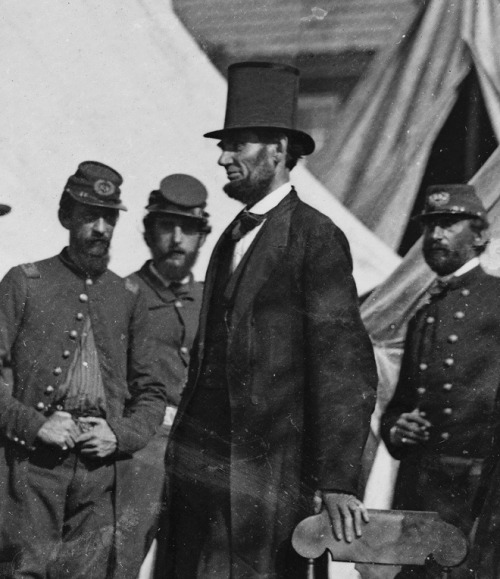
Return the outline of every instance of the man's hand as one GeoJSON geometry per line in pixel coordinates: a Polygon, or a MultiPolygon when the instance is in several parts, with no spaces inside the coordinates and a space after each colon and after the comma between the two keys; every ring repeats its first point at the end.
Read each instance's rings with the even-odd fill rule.
{"type": "Polygon", "coordinates": [[[416,409],[409,413],[404,413],[400,416],[395,424],[390,431],[390,440],[393,445],[398,447],[409,446],[413,446],[427,441],[429,437],[429,429],[432,425],[429,421],[425,419],[425,414],[416,409]]]}
{"type": "Polygon", "coordinates": [[[78,419],[78,421],[84,431],[77,437],[76,442],[82,455],[97,458],[103,458],[111,455],[117,450],[117,439],[114,433],[107,423],[103,418],[93,417],[83,417],[78,419]]]}
{"type": "Polygon", "coordinates": [[[51,415],[38,431],[37,438],[45,444],[57,446],[64,450],[68,448],[73,448],[80,432],[72,417],[69,413],[61,411],[56,411],[51,415]]]}
{"type": "Polygon", "coordinates": [[[362,536],[362,521],[366,523],[370,522],[367,510],[361,501],[354,496],[349,494],[323,491],[318,493],[315,498],[316,506],[316,511],[319,512],[321,504],[325,507],[329,515],[334,536],[339,542],[343,538],[349,543],[354,539],[353,530],[357,538],[362,536]]]}

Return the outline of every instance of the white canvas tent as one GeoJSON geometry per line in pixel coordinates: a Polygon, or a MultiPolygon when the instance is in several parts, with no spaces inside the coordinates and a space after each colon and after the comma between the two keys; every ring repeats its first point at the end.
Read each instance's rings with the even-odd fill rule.
{"type": "MultiPolygon", "coordinates": [[[[219,234],[240,207],[223,194],[224,170],[217,166],[217,150],[214,141],[201,138],[203,133],[222,126],[226,91],[225,82],[177,19],[167,0],[125,0],[119,3],[84,0],[55,1],[47,0],[7,0],[2,4],[1,42],[4,66],[0,102],[2,113],[0,180],[2,184],[0,201],[13,205],[13,212],[0,220],[1,276],[12,265],[45,257],[57,253],[66,241],[66,234],[56,219],[58,199],[67,178],[82,160],[93,159],[110,164],[124,175],[123,199],[130,211],[121,217],[113,244],[112,268],[124,275],[137,268],[148,255],[142,237],[142,219],[148,193],[157,186],[162,177],[173,172],[191,173],[204,182],[209,190],[209,210],[214,227],[197,266],[197,277],[202,278],[212,248],[219,234]]],[[[316,180],[303,168],[299,167],[291,174],[301,197],[330,216],[344,229],[351,243],[355,264],[355,275],[360,293],[366,292],[382,281],[399,262],[399,258],[361,224],[316,180]]]]}

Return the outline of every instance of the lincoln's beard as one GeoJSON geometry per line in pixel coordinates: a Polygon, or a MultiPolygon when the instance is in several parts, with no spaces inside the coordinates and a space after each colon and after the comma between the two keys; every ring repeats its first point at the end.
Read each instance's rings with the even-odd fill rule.
{"type": "Polygon", "coordinates": [[[70,247],[70,255],[74,262],[83,272],[92,277],[100,275],[106,271],[108,267],[110,256],[109,251],[110,241],[103,239],[97,240],[71,240],[70,247]]]}
{"type": "Polygon", "coordinates": [[[252,206],[269,194],[271,185],[275,177],[275,170],[273,166],[269,161],[268,152],[264,149],[258,153],[255,169],[243,178],[230,181],[222,188],[228,196],[241,202],[248,206],[252,206]]]}

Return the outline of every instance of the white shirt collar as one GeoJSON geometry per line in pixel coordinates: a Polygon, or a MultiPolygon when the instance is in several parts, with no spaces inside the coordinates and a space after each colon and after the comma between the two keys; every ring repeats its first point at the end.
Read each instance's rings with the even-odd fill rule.
{"type": "Polygon", "coordinates": [[[455,277],[459,277],[463,275],[471,270],[477,266],[480,265],[480,261],[479,257],[474,257],[454,272],[453,272],[452,276],[455,277]]]}
{"type": "Polygon", "coordinates": [[[250,209],[251,213],[262,215],[273,209],[275,207],[290,193],[291,189],[290,181],[280,186],[258,202],[250,209]]]}

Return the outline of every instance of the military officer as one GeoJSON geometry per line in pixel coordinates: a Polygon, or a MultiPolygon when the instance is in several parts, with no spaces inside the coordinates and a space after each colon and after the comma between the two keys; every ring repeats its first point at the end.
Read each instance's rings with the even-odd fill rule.
{"type": "Polygon", "coordinates": [[[197,329],[204,283],[195,281],[191,270],[198,256],[199,251],[211,229],[206,210],[207,191],[203,184],[194,177],[184,174],[172,174],[162,180],[158,189],[151,192],[144,222],[144,238],[153,256],[130,278],[137,282],[146,298],[149,312],[149,331],[155,345],[157,371],[167,385],[167,407],[162,428],[143,450],[139,452],[129,464],[128,484],[125,491],[137,512],[137,525],[129,528],[128,538],[122,537],[126,544],[127,562],[123,576],[135,578],[155,535],[164,482],[164,458],[168,435],[177,409],[187,376],[190,351],[197,329]]]}
{"type": "Polygon", "coordinates": [[[3,366],[10,357],[13,369],[13,392],[0,389],[0,431],[6,450],[6,464],[0,464],[8,481],[8,507],[2,522],[2,551],[14,556],[12,577],[104,578],[121,577],[122,553],[116,538],[127,521],[127,505],[121,499],[122,480],[121,469],[134,453],[146,444],[163,418],[166,394],[162,382],[154,376],[153,352],[148,335],[146,304],[137,283],[120,278],[108,269],[109,249],[119,212],[126,209],[120,201],[121,177],[114,169],[97,162],[89,161],[80,164],[76,173],[69,178],[60,201],[59,220],[69,232],[69,245],[57,256],[11,269],[0,283],[0,361],[3,366]]]}
{"type": "MultiPolygon", "coordinates": [[[[480,266],[479,256],[486,248],[488,224],[485,209],[471,185],[441,185],[428,188],[424,212],[419,216],[424,228],[423,254],[428,265],[439,277],[430,289],[427,301],[418,311],[409,324],[399,381],[393,398],[382,419],[382,436],[391,454],[401,461],[396,487],[393,508],[400,509],[437,511],[444,520],[456,525],[468,534],[473,524],[473,506],[484,459],[489,450],[494,427],[494,409],[500,378],[500,279],[486,274],[480,266]]],[[[424,571],[414,569],[406,571],[415,575],[424,571]]],[[[456,576],[467,572],[461,569],[456,576]]]]}

